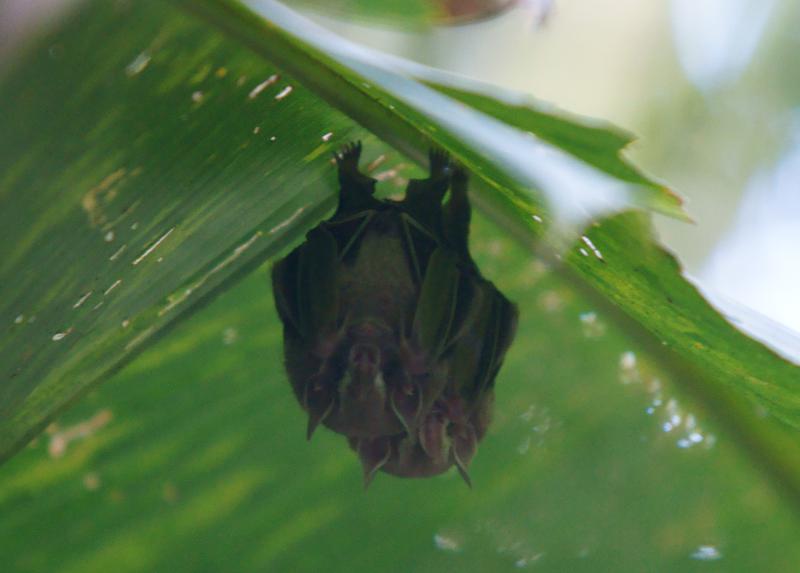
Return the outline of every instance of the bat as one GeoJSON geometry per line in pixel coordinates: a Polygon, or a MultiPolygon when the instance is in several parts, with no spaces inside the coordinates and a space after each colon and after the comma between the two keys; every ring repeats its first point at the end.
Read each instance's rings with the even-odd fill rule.
{"type": "Polygon", "coordinates": [[[283,325],[285,366],[296,399],[308,415],[307,438],[321,425],[343,435],[362,462],[366,486],[379,470],[399,477],[425,477],[440,474],[454,466],[470,486],[468,467],[490,423],[495,379],[514,336],[518,314],[517,307],[481,275],[469,252],[468,239],[471,212],[467,192],[467,174],[443,151],[431,150],[429,178],[410,180],[402,201],[382,200],[374,196],[376,180],[358,171],[361,142],[348,144],[335,155],[340,189],[335,214],[308,232],[304,242],[272,267],[272,282],[276,307],[283,325]]]}

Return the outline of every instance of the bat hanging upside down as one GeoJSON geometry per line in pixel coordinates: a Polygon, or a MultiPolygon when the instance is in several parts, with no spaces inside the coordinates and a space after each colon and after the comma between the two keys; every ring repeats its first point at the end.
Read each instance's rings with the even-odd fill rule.
{"type": "Polygon", "coordinates": [[[469,485],[468,467],[489,425],[495,379],[515,333],[517,308],[480,274],[467,249],[470,217],[466,171],[450,162],[447,153],[431,150],[429,178],[410,181],[403,201],[379,200],[373,196],[376,181],[358,171],[361,143],[350,144],[335,155],[341,192],[335,214],[308,232],[305,242],[273,266],[272,277],[275,302],[284,327],[284,362],[296,397],[308,415],[308,439],[320,423],[345,436],[363,464],[365,485],[369,484],[378,470],[401,477],[425,477],[439,474],[454,466],[469,485]]]}

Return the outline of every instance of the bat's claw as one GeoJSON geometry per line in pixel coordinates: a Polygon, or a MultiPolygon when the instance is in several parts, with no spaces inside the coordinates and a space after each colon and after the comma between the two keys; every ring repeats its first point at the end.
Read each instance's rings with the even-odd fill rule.
{"type": "Polygon", "coordinates": [[[355,142],[351,142],[342,147],[339,151],[333,154],[339,168],[344,170],[353,171],[357,171],[362,148],[361,140],[355,142]]]}
{"type": "Polygon", "coordinates": [[[429,153],[430,178],[435,178],[447,174],[450,168],[450,155],[445,151],[438,148],[432,148],[429,153]]]}

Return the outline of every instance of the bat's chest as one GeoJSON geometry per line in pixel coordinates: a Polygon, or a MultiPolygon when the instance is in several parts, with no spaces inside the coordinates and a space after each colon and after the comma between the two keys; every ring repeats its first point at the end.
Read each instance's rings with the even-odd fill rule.
{"type": "Polygon", "coordinates": [[[340,300],[344,303],[342,311],[353,320],[376,318],[393,326],[399,326],[413,310],[416,300],[416,290],[402,240],[397,232],[367,229],[362,238],[356,256],[341,266],[339,277],[340,300]]]}

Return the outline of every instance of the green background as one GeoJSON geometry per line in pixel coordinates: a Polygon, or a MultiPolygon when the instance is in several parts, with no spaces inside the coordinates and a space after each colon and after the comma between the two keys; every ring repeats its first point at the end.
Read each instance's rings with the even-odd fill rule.
{"type": "MultiPolygon", "coordinates": [[[[374,172],[387,194],[399,190],[412,165],[285,74],[259,96],[248,95],[277,69],[213,28],[172,7],[96,3],[39,43],[0,85],[0,109],[13,109],[0,144],[0,228],[5,233],[0,260],[0,438],[4,457],[65,406],[75,405],[0,470],[0,555],[10,571],[323,571],[494,571],[528,567],[548,571],[792,571],[800,560],[797,518],[736,441],[758,435],[773,455],[783,444],[759,433],[777,418],[797,426],[796,370],[734,331],[684,282],[674,261],[653,246],[635,216],[607,220],[589,231],[606,256],[606,264],[573,248],[564,257],[583,282],[619,306],[589,302],[536,257],[477,215],[471,247],[483,273],[521,307],[520,331],[498,380],[494,423],[472,466],[473,491],[452,474],[427,481],[404,481],[382,475],[364,493],[359,465],[341,437],[322,431],[306,444],[305,417],[294,400],[281,365],[281,335],[263,262],[295,245],[302,232],[324,215],[335,193],[335,174],[328,155],[346,140],[365,138],[365,164],[386,155],[374,172]],[[702,366],[702,375],[675,385],[722,388],[721,397],[755,394],[777,414],[761,424],[743,418],[737,438],[717,428],[616,326],[623,316],[637,318],[653,337],[680,347],[682,360],[702,366]],[[274,97],[289,84],[294,91],[282,100],[274,97]]],[[[369,100],[386,113],[385,130],[396,124],[383,93],[369,100]]],[[[438,133],[415,109],[404,109],[422,133],[438,133]]],[[[487,110],[500,116],[509,109],[490,100],[487,110]]],[[[488,162],[478,153],[471,154],[476,172],[488,162]]],[[[679,355],[658,351],[662,367],[679,355]]],[[[491,208],[496,196],[475,194],[491,208]]],[[[726,417],[725,405],[705,399],[726,417]]],[[[359,82],[340,69],[351,88],[359,82]]]]}
{"type": "Polygon", "coordinates": [[[691,434],[687,419],[693,409],[602,316],[591,317],[592,307],[558,282],[548,270],[479,218],[473,231],[472,246],[483,272],[520,305],[519,334],[497,382],[495,421],[472,466],[474,490],[467,489],[454,472],[431,480],[400,480],[380,473],[368,491],[363,492],[360,466],[341,437],[321,430],[309,444],[305,440],[305,416],[295,402],[281,365],[281,333],[270,295],[267,268],[262,268],[182,325],[100,389],[93,392],[0,472],[0,553],[12,571],[177,571],[263,570],[276,571],[503,571],[525,566],[546,571],[790,571],[800,558],[797,520],[754,469],[702,416],[695,423],[704,441],[685,449],[678,442],[691,434]],[[112,419],[88,437],[72,441],[60,458],[48,453],[55,436],[108,410],[112,419]],[[721,558],[710,562],[691,557],[703,546],[713,546],[721,558]],[[674,430],[665,433],[663,426],[674,414],[682,417],[674,430]]]}

